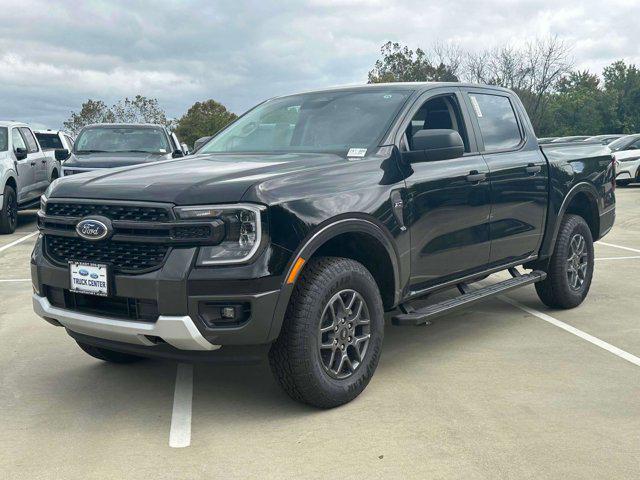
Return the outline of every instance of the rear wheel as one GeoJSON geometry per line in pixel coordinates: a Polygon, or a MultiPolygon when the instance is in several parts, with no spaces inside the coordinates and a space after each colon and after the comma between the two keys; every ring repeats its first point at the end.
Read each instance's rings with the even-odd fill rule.
{"type": "Polygon", "coordinates": [[[141,357],[125,353],[109,350],[79,342],[77,342],[80,348],[86,353],[93,357],[107,362],[124,364],[136,362],[144,359],[141,357]]]}
{"type": "Polygon", "coordinates": [[[365,389],[376,369],[381,351],[384,332],[384,321],[381,297],[375,280],[362,264],[346,258],[326,257],[311,260],[298,280],[287,311],[281,334],[270,350],[269,357],[273,373],[285,391],[295,400],[322,408],[332,408],[351,401],[365,389]]]}
{"type": "Polygon", "coordinates": [[[547,277],[544,281],[536,283],[535,288],[540,299],[548,306],[568,309],[580,305],[586,297],[589,291],[593,274],[594,264],[594,256],[593,241],[590,229],[583,218],[575,215],[566,215],[562,220],[553,254],[546,269],[547,277]]]}
{"type": "Polygon", "coordinates": [[[10,185],[6,185],[4,189],[3,203],[0,212],[0,234],[6,234],[13,233],[17,227],[18,215],[18,208],[16,190],[10,185]]]}

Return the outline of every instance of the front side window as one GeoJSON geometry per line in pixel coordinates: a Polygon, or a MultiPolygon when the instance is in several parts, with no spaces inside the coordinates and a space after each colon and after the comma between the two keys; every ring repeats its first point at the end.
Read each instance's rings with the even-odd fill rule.
{"type": "Polygon", "coordinates": [[[18,149],[22,149],[26,151],[27,149],[26,144],[18,128],[13,128],[12,131],[12,141],[14,152],[18,149]]]}
{"type": "Polygon", "coordinates": [[[65,149],[60,138],[57,134],[49,133],[35,133],[36,136],[43,150],[65,149]]]}
{"type": "Polygon", "coordinates": [[[264,153],[298,151],[344,153],[351,149],[372,149],[376,147],[412,91],[393,89],[376,91],[343,91],[310,93],[274,99],[264,103],[249,112],[224,130],[200,149],[199,153],[226,152],[251,152],[264,153]]]}
{"type": "Polygon", "coordinates": [[[28,150],[29,153],[33,153],[38,152],[38,145],[36,140],[33,134],[29,128],[23,127],[19,127],[27,144],[28,150]]]}
{"type": "Polygon", "coordinates": [[[488,94],[474,94],[468,94],[473,108],[473,112],[476,116],[478,121],[484,143],[485,151],[496,151],[512,149],[518,146],[522,140],[522,136],[513,107],[508,97],[488,94]]]}
{"type": "Polygon", "coordinates": [[[0,127],[0,151],[7,151],[8,149],[8,129],[5,127],[0,127]]]}
{"type": "Polygon", "coordinates": [[[464,127],[464,123],[460,108],[455,95],[444,95],[429,99],[424,103],[414,115],[406,130],[406,137],[409,151],[413,149],[413,138],[420,130],[437,129],[452,129],[457,131],[463,140],[465,147],[465,151],[469,153],[469,144],[467,135],[464,127]]]}
{"type": "Polygon", "coordinates": [[[163,130],[159,128],[121,127],[93,127],[82,130],[74,144],[74,149],[75,153],[100,153],[104,152],[113,153],[117,152],[148,153],[164,154],[171,151],[167,138],[163,130]]]}

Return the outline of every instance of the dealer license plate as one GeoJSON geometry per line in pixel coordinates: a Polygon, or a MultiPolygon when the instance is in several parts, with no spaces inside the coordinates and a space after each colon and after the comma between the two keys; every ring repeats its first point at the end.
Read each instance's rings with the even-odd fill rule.
{"type": "Polygon", "coordinates": [[[71,291],[100,296],[109,296],[108,266],[104,264],[100,264],[85,262],[69,262],[70,273],[71,291]]]}

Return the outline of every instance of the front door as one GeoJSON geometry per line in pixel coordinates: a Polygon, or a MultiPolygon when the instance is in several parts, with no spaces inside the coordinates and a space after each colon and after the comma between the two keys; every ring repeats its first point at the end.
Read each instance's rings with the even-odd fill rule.
{"type": "Polygon", "coordinates": [[[498,265],[517,261],[536,254],[543,236],[548,197],[548,167],[535,138],[526,138],[522,122],[523,114],[519,113],[519,105],[506,94],[498,91],[494,94],[471,89],[466,89],[466,99],[480,133],[479,143],[483,143],[482,150],[490,171],[492,212],[491,217],[491,248],[490,263],[498,265]]]}
{"type": "Polygon", "coordinates": [[[22,149],[28,152],[27,145],[19,129],[17,128],[12,128],[11,131],[14,159],[17,172],[17,182],[18,192],[17,190],[18,204],[36,197],[36,193],[34,193],[34,184],[35,178],[34,173],[36,166],[32,164],[33,160],[28,157],[18,161],[15,156],[17,149],[22,149]]]}
{"type": "Polygon", "coordinates": [[[420,129],[453,129],[459,132],[465,143],[465,153],[461,158],[411,164],[412,172],[406,180],[411,241],[411,290],[415,292],[482,268],[488,262],[490,249],[489,233],[490,199],[489,171],[483,157],[477,150],[474,138],[467,133],[465,125],[468,114],[463,105],[458,88],[430,91],[414,113],[405,130],[404,144],[401,143],[401,149],[411,150],[411,137],[420,129]]]}

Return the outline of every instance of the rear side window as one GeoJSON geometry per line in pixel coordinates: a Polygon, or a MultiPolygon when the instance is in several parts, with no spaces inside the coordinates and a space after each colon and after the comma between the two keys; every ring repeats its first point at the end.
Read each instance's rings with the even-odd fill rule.
{"type": "Polygon", "coordinates": [[[508,97],[488,94],[474,94],[469,95],[473,109],[478,121],[484,143],[485,151],[495,151],[506,150],[514,148],[520,144],[522,140],[522,136],[513,107],[508,97]]]}
{"type": "Polygon", "coordinates": [[[8,129],[5,127],[0,127],[0,151],[7,151],[8,149],[8,129]]]}
{"type": "Polygon", "coordinates": [[[60,138],[57,134],[47,133],[35,133],[36,136],[43,150],[64,149],[64,147],[60,138]]]}
{"type": "Polygon", "coordinates": [[[12,135],[12,141],[14,152],[18,149],[28,150],[25,142],[18,128],[13,128],[11,133],[12,135]]]}
{"type": "Polygon", "coordinates": [[[31,153],[38,152],[38,145],[34,136],[30,129],[23,127],[19,127],[27,144],[28,152],[31,153]]]}

